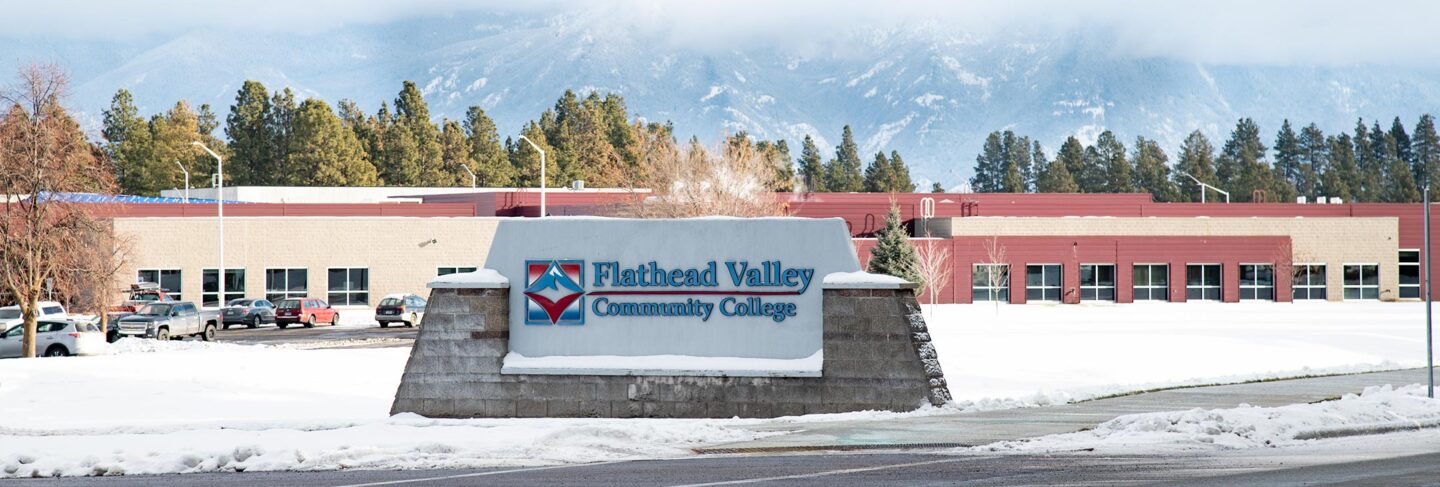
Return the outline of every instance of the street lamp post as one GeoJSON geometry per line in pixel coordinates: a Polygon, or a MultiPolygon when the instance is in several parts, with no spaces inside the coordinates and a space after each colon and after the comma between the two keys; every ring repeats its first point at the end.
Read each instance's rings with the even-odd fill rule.
{"type": "Polygon", "coordinates": [[[1425,269],[1424,286],[1426,309],[1427,353],[1428,397],[1434,398],[1435,379],[1434,374],[1433,322],[1432,310],[1433,302],[1433,296],[1431,288],[1431,251],[1430,232],[1431,228],[1430,207],[1430,201],[1428,195],[1428,180],[1423,192],[1424,216],[1424,253],[1425,269]]]}
{"type": "Polygon", "coordinates": [[[190,197],[190,175],[187,169],[177,160],[175,162],[182,172],[184,176],[184,180],[185,188],[183,202],[188,204],[190,197]]]}
{"type": "MultiPolygon", "coordinates": [[[[216,159],[217,164],[215,184],[216,188],[217,215],[219,234],[219,266],[217,270],[217,283],[218,293],[217,304],[223,308],[225,299],[225,282],[224,250],[225,242],[223,216],[223,161],[221,157],[201,142],[196,141],[191,144],[199,147],[216,159]]],[[[203,298],[201,304],[203,305],[203,298]]]]}
{"type": "Polygon", "coordinates": [[[471,185],[472,189],[477,187],[477,178],[475,173],[467,166],[463,164],[459,166],[466,171],[469,175],[471,179],[471,185]]]}
{"type": "Polygon", "coordinates": [[[521,134],[518,138],[525,141],[540,154],[540,217],[544,218],[547,214],[546,209],[546,199],[545,152],[536,144],[525,136],[521,134]]]}
{"type": "Polygon", "coordinates": [[[1188,173],[1180,172],[1178,173],[1187,177],[1200,186],[1201,203],[1206,203],[1206,198],[1205,189],[1208,188],[1224,195],[1226,204],[1230,202],[1230,194],[1227,192],[1218,188],[1205,183],[1199,180],[1188,173]]]}

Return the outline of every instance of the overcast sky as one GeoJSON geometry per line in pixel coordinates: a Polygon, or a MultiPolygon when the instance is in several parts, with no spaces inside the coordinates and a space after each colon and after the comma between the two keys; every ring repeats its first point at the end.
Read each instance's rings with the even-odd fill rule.
{"type": "Polygon", "coordinates": [[[1435,38],[1440,2],[1420,0],[1341,0],[1065,1],[1025,0],[984,2],[809,0],[783,2],[758,0],[671,1],[659,0],[549,0],[497,2],[490,0],[269,0],[232,1],[156,0],[0,0],[0,11],[6,16],[0,38],[25,38],[127,39],[147,35],[174,35],[196,27],[227,29],[271,29],[314,32],[349,24],[382,23],[401,19],[494,10],[543,15],[581,12],[614,17],[615,22],[671,42],[704,49],[729,49],[757,43],[799,47],[820,45],[859,26],[881,30],[921,28],[984,34],[996,29],[1032,28],[1035,32],[1085,27],[1110,38],[1119,54],[1171,57],[1210,63],[1339,65],[1365,63],[1440,66],[1440,42],[1435,38]]]}

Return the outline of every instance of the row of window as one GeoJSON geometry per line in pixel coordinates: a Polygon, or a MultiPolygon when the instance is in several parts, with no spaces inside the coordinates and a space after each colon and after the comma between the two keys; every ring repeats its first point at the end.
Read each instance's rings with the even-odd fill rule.
{"type": "MultiPolygon", "coordinates": [[[[1008,264],[974,264],[972,278],[973,301],[1010,301],[1010,272],[1008,264]]],[[[1134,264],[1132,268],[1133,299],[1137,301],[1170,301],[1169,264],[1134,264]]],[[[1112,264],[1081,264],[1079,268],[1079,297],[1081,301],[1114,301],[1116,294],[1116,266],[1112,264]]],[[[1025,270],[1026,301],[1062,301],[1062,266],[1058,264],[1029,264],[1025,270]]],[[[1218,264],[1186,264],[1186,300],[1207,300],[1218,301],[1222,299],[1222,267],[1218,264]]],[[[1239,300],[1275,300],[1275,270],[1273,264],[1240,264],[1239,269],[1239,300]]],[[[1348,264],[1343,266],[1344,299],[1379,299],[1378,264],[1348,264]]],[[[1292,298],[1296,300],[1326,299],[1326,266],[1322,264],[1297,264],[1293,266],[1292,298]]],[[[1418,263],[1412,264],[1415,285],[1407,290],[1406,269],[1402,251],[1401,282],[1401,297],[1418,297],[1418,263]]]]}
{"type": "MultiPolygon", "coordinates": [[[[331,268],[327,270],[327,298],[331,305],[369,305],[369,268],[351,268],[331,268]]],[[[303,298],[309,295],[308,268],[274,268],[264,270],[265,299],[273,302],[288,298],[303,298]]],[[[246,293],[246,269],[225,269],[225,299],[221,299],[216,269],[202,269],[201,306],[214,306],[233,299],[244,298],[246,293]]],[[[182,295],[182,271],[178,269],[140,269],[137,276],[137,282],[159,283],[160,287],[167,290],[170,299],[180,300],[182,295]]],[[[475,271],[477,267],[437,267],[437,276],[442,275],[475,271]]]]}

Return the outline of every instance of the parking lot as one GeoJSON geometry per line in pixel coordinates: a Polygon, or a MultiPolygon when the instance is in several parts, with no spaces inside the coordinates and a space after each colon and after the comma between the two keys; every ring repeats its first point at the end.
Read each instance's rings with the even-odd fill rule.
{"type": "Polygon", "coordinates": [[[417,328],[394,327],[381,328],[373,324],[369,326],[318,326],[313,328],[291,327],[281,330],[270,324],[255,328],[236,327],[218,332],[216,341],[243,344],[289,345],[307,348],[365,348],[388,347],[410,347],[417,333],[417,328]]]}

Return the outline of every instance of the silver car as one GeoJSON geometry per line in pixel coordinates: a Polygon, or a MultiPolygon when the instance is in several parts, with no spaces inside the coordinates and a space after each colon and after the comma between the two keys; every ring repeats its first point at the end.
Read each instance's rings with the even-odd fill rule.
{"type": "MultiPolygon", "coordinates": [[[[36,344],[36,354],[47,357],[78,355],[102,355],[108,353],[108,344],[105,335],[93,321],[74,321],[42,320],[37,323],[36,344]]],[[[23,337],[24,329],[23,324],[13,326],[0,335],[0,358],[17,358],[23,356],[23,337]]]]}

